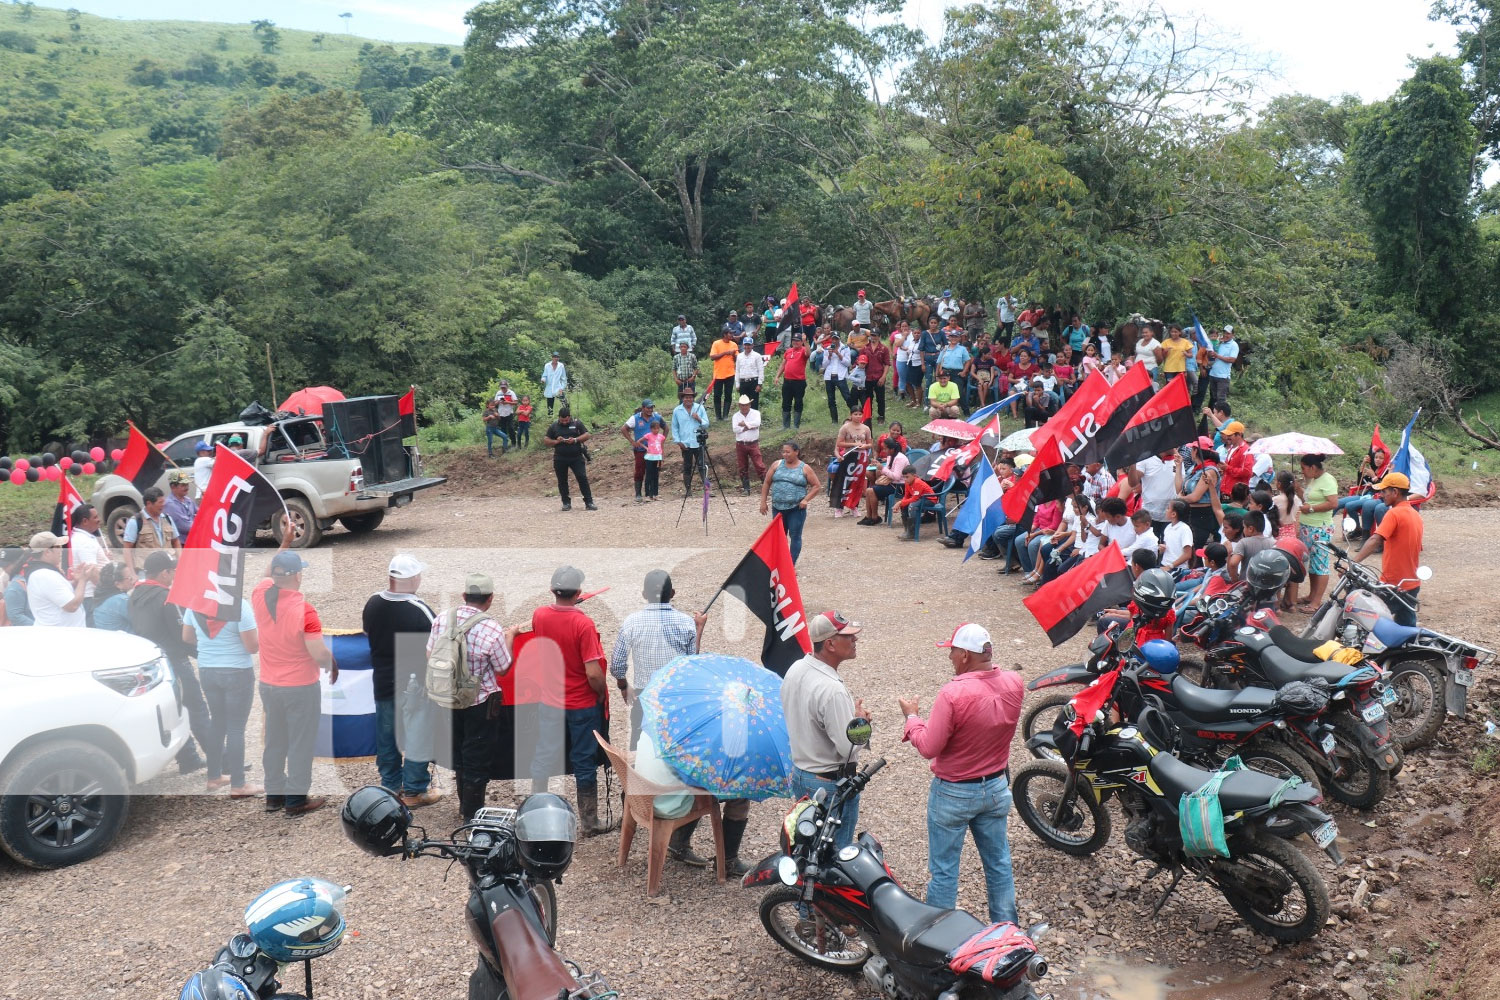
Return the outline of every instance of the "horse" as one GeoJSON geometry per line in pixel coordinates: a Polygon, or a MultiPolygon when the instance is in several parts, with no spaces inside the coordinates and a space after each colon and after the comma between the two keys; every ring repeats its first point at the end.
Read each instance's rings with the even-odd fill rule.
{"type": "Polygon", "coordinates": [[[846,334],[851,330],[854,319],[854,310],[848,306],[835,309],[830,308],[821,310],[820,322],[825,322],[839,333],[846,334]]]}
{"type": "Polygon", "coordinates": [[[919,329],[925,327],[927,317],[932,313],[932,306],[926,301],[919,299],[891,299],[874,304],[874,313],[884,318],[886,330],[890,328],[898,321],[904,319],[919,329]]]}

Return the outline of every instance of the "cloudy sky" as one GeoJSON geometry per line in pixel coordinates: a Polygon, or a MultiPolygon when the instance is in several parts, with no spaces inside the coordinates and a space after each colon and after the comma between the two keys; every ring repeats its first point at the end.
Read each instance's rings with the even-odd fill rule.
{"type": "MultiPolygon", "coordinates": [[[[1221,36],[1236,40],[1248,56],[1274,67],[1267,94],[1296,91],[1327,98],[1353,92],[1368,101],[1390,95],[1407,73],[1409,58],[1453,49],[1453,29],[1427,20],[1428,0],[1259,0],[1251,5],[1230,0],[1160,0],[1160,5],[1179,23],[1195,16],[1209,23],[1221,36]]],[[[462,19],[473,0],[215,0],[211,5],[198,0],[71,0],[78,8],[102,16],[244,22],[267,17],[283,27],[334,32],[345,29],[339,13],[352,12],[348,25],[353,33],[382,40],[462,43],[465,27],[462,19]]],[[[906,20],[934,37],[941,33],[944,0],[907,0],[906,20]]]]}

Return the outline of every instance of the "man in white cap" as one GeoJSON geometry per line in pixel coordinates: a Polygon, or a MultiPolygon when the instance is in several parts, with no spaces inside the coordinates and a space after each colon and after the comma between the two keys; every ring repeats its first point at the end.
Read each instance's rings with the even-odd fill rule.
{"type": "Polygon", "coordinates": [[[85,627],[87,623],[84,602],[88,588],[97,581],[100,567],[95,563],[74,566],[71,583],[61,569],[63,552],[68,544],[67,540],[48,532],[38,532],[31,537],[29,547],[33,554],[27,576],[27,593],[30,611],[36,625],[53,626],[85,627]]]}
{"type": "Polygon", "coordinates": [[[434,612],[417,595],[426,566],[410,554],[396,554],[388,565],[388,589],[370,596],[363,610],[362,624],[370,646],[376,722],[376,761],[382,785],[398,795],[409,808],[419,808],[441,800],[442,792],[430,789],[431,727],[425,711],[431,703],[426,695],[424,646],[433,626],[434,612]],[[403,725],[398,739],[398,708],[403,725]]]}
{"type": "Polygon", "coordinates": [[[752,467],[756,477],[756,483],[760,484],[765,479],[765,467],[759,443],[762,419],[760,411],[754,408],[751,396],[742,395],[738,397],[738,410],[730,417],[734,435],[737,466],[743,493],[748,496],[751,492],[749,476],[752,467]]]}
{"type": "Polygon", "coordinates": [[[752,337],[746,336],[741,339],[741,349],[735,360],[735,370],[736,386],[739,394],[749,396],[753,405],[757,407],[765,370],[765,356],[755,348],[755,343],[752,337]]]}
{"type": "MultiPolygon", "coordinates": [[[[792,788],[793,797],[810,796],[822,788],[831,796],[839,779],[855,773],[857,748],[850,743],[845,730],[854,718],[868,718],[862,701],[852,696],[838,672],[842,663],[856,658],[860,626],[836,611],[827,611],[809,618],[808,631],[814,650],[791,665],[782,681],[781,696],[793,761],[792,788]]],[[[841,822],[834,841],[840,848],[853,842],[859,810],[859,795],[851,796],[833,819],[841,822]]]]}
{"type": "Polygon", "coordinates": [[[904,736],[930,763],[934,774],[928,794],[929,877],[925,900],[932,905],[950,908],[956,906],[959,863],[966,831],[972,831],[985,875],[990,921],[1018,921],[1006,826],[1011,804],[1007,765],[1024,695],[1024,686],[1017,671],[995,669],[992,662],[993,645],[988,631],[976,623],[958,625],[949,640],[936,643],[946,650],[955,675],[938,693],[928,720],[921,719],[917,700],[903,696],[898,703],[906,719],[904,736]]]}

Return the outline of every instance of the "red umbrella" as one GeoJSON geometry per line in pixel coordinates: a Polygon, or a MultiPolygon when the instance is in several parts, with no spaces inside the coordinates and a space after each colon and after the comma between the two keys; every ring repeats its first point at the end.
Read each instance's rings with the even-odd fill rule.
{"type": "Polygon", "coordinates": [[[929,432],[936,436],[950,438],[963,441],[969,441],[980,435],[980,429],[971,424],[959,419],[942,418],[933,420],[921,428],[922,431],[929,432]]]}
{"type": "Polygon", "coordinates": [[[324,403],[344,400],[346,397],[338,390],[328,386],[317,386],[300,389],[292,394],[279,405],[278,410],[304,415],[321,416],[324,403]]]}

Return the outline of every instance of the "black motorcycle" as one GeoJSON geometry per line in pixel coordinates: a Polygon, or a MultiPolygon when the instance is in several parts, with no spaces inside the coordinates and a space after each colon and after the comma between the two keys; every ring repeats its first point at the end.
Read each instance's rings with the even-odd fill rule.
{"type": "Polygon", "coordinates": [[[1108,841],[1112,827],[1106,803],[1116,797],[1126,817],[1125,844],[1157,866],[1150,876],[1169,871],[1173,877],[1152,912],[1158,912],[1187,873],[1218,888],[1228,903],[1256,931],[1283,942],[1307,940],[1323,929],[1330,907],[1326,886],[1308,857],[1287,842],[1305,833],[1337,864],[1342,864],[1334,819],[1317,807],[1322,799],[1316,788],[1303,784],[1288,787],[1285,781],[1251,770],[1234,771],[1217,788],[1228,856],[1190,856],[1183,843],[1179,812],[1182,796],[1202,789],[1215,775],[1185,763],[1160,747],[1172,745],[1171,723],[1149,708],[1138,725],[1095,719],[1076,738],[1065,717],[1050,732],[1032,737],[1026,745],[1041,758],[1021,765],[1013,775],[1013,797],[1022,821],[1048,846],[1076,857],[1094,854],[1108,841]]]}
{"type": "MultiPolygon", "coordinates": [[[[866,983],[890,1000],[1037,1000],[1030,984],[1046,975],[1047,966],[1034,941],[1047,927],[1042,923],[1024,931],[1010,922],[987,925],[967,912],[928,905],[907,893],[885,863],[881,844],[867,832],[860,833],[855,844],[836,849],[839,810],[848,798],[859,793],[886,762],[880,757],[861,770],[841,779],[831,795],[820,789],[812,798],[800,800],[785,817],[781,833],[782,851],[765,859],[742,880],[745,887],[773,886],[760,903],[760,917],[768,933],[781,946],[810,965],[838,972],[862,971],[866,983]]],[[[846,732],[853,745],[867,745],[872,731],[868,720],[855,719],[846,732]]]]}

